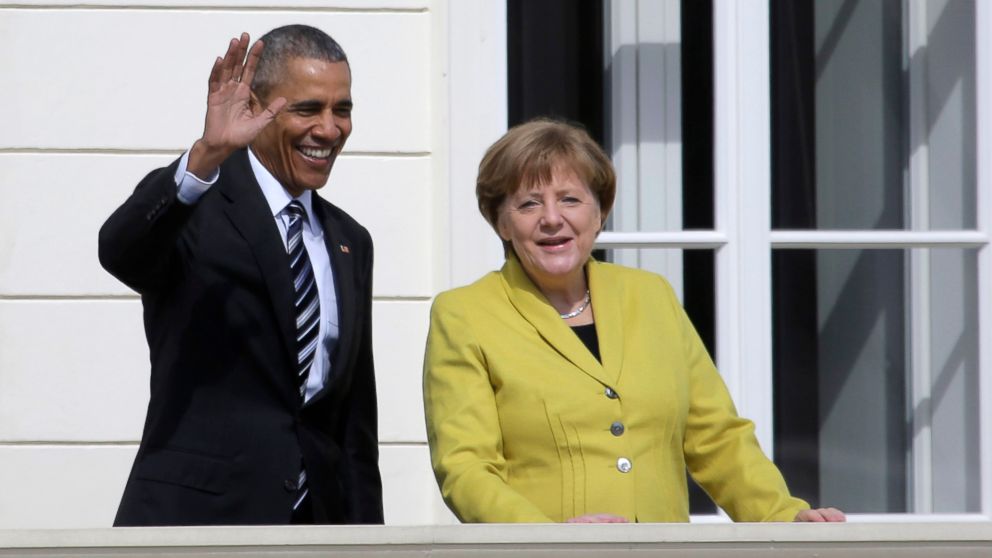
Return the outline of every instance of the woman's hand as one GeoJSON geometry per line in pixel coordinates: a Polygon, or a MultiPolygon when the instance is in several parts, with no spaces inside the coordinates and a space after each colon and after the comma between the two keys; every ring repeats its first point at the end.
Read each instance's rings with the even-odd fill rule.
{"type": "Polygon", "coordinates": [[[616,515],[603,513],[605,514],[588,514],[568,519],[565,523],[628,523],[628,520],[624,517],[616,515]]]}
{"type": "Polygon", "coordinates": [[[846,522],[846,515],[840,510],[832,508],[824,508],[801,510],[796,516],[794,522],[846,522]]]}

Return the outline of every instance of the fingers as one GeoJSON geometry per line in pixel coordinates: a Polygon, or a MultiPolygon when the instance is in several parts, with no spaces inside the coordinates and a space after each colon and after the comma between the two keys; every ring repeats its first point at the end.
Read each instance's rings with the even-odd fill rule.
{"type": "Polygon", "coordinates": [[[253,45],[247,55],[247,59],[245,64],[243,73],[240,80],[250,86],[254,78],[255,71],[262,52],[264,48],[264,43],[259,40],[253,45]]]}
{"type": "Polygon", "coordinates": [[[220,77],[222,64],[223,62],[221,57],[217,57],[212,67],[208,82],[208,89],[210,93],[214,93],[220,89],[220,77]]]}
{"type": "Polygon", "coordinates": [[[568,523],[628,523],[627,519],[621,516],[602,513],[604,514],[588,514],[571,518],[566,521],[568,523]]]}
{"type": "Polygon", "coordinates": [[[248,48],[249,42],[249,35],[244,31],[239,38],[234,60],[234,65],[231,78],[236,81],[241,81],[244,65],[243,65],[248,48]]]}
{"type": "Polygon", "coordinates": [[[846,515],[841,511],[835,508],[823,508],[818,510],[827,522],[846,522],[846,515]]]}
{"type": "Polygon", "coordinates": [[[238,47],[239,42],[238,39],[231,39],[227,50],[221,62],[218,77],[218,82],[222,84],[230,80],[233,74],[235,61],[234,60],[238,47]]]}
{"type": "Polygon", "coordinates": [[[218,87],[231,80],[237,81],[241,78],[243,70],[243,65],[249,42],[249,35],[243,32],[239,38],[232,38],[229,44],[225,55],[216,62],[210,77],[211,89],[216,83],[218,87]]]}
{"type": "Polygon", "coordinates": [[[821,508],[815,509],[801,510],[794,520],[798,522],[845,522],[846,518],[845,514],[836,508],[821,508]]]}
{"type": "Polygon", "coordinates": [[[819,513],[814,510],[802,510],[796,515],[795,520],[797,522],[821,522],[825,521],[819,513]]]}

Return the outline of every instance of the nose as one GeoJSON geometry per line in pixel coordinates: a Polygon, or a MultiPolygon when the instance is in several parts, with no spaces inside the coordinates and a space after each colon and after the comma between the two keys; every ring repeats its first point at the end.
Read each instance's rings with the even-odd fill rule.
{"type": "Polygon", "coordinates": [[[562,223],[563,218],[558,206],[557,203],[545,203],[543,206],[543,210],[541,216],[541,225],[548,227],[557,227],[562,223]]]}
{"type": "Polygon", "coordinates": [[[340,136],[342,132],[333,111],[326,111],[320,115],[319,121],[312,130],[314,137],[327,141],[334,141],[340,136]]]}

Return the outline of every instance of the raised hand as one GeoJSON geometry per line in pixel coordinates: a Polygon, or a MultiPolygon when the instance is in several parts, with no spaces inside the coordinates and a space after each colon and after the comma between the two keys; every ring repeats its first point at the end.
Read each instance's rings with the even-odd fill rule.
{"type": "Polygon", "coordinates": [[[209,76],[207,107],[203,136],[193,145],[186,168],[200,178],[210,177],[222,161],[236,150],[246,146],[273,120],[286,104],[286,100],[281,97],[274,99],[264,110],[252,105],[250,88],[258,61],[264,46],[261,41],[256,41],[249,51],[249,35],[243,32],[239,38],[232,39],[223,58],[217,57],[209,76]]]}

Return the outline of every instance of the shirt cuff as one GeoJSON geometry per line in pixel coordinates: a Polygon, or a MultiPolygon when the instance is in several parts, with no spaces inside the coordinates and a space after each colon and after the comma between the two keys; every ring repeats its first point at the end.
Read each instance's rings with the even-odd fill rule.
{"type": "Polygon", "coordinates": [[[178,189],[177,196],[179,201],[187,205],[194,205],[202,196],[219,178],[219,168],[205,181],[201,179],[187,170],[189,151],[187,150],[180,159],[174,178],[178,189]]]}

